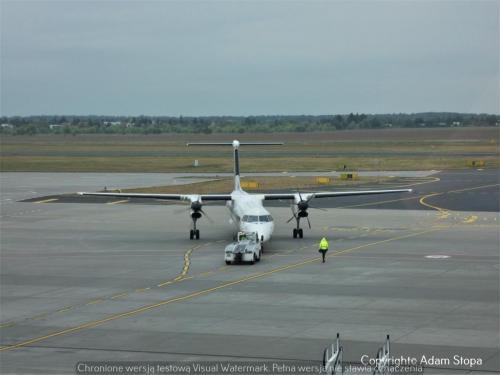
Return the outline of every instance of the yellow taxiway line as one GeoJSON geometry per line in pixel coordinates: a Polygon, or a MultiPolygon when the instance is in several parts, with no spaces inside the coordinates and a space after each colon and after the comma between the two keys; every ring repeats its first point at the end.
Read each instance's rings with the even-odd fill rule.
{"type": "Polygon", "coordinates": [[[493,184],[485,185],[469,188],[459,189],[455,190],[451,190],[446,193],[458,193],[460,192],[473,190],[486,188],[496,186],[500,186],[500,184],[496,183],[498,184],[493,184]]]}
{"type": "Polygon", "coordinates": [[[437,210],[439,212],[439,216],[442,220],[443,219],[447,218],[450,214],[449,215],[449,210],[436,206],[433,205],[426,202],[425,203],[425,199],[435,196],[439,196],[445,193],[431,193],[420,198],[419,202],[423,205],[430,208],[437,210]]]}
{"type": "Polygon", "coordinates": [[[402,198],[390,200],[380,201],[373,202],[360,204],[344,206],[336,207],[337,208],[341,209],[348,208],[359,207],[377,205],[388,203],[396,202],[400,201],[411,200],[420,198],[422,196],[414,196],[412,197],[402,198]]]}
{"type": "MultiPolygon", "coordinates": [[[[119,319],[128,317],[166,305],[191,299],[196,297],[201,296],[232,286],[259,278],[266,277],[277,273],[296,268],[319,261],[321,257],[313,257],[300,262],[276,268],[271,270],[258,273],[232,281],[223,283],[215,287],[205,289],[182,296],[172,298],[125,312],[112,315],[106,318],[93,321],[31,339],[15,344],[0,348],[0,352],[19,348],[42,341],[52,338],[91,328],[119,319]]],[[[329,258],[372,246],[402,239],[409,238],[437,231],[444,229],[438,229],[432,229],[395,237],[358,246],[338,251],[330,255],[329,258]]]]}
{"type": "Polygon", "coordinates": [[[476,220],[477,222],[478,216],[474,215],[472,215],[468,217],[463,220],[462,222],[468,224],[474,223],[476,220]]]}

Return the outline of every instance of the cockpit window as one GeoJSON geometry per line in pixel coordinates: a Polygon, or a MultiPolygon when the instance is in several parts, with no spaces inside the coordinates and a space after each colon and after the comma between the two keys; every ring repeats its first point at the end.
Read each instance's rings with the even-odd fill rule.
{"type": "Polygon", "coordinates": [[[242,219],[243,222],[258,222],[259,217],[258,216],[250,215],[244,215],[242,219]]]}
{"type": "Polygon", "coordinates": [[[259,216],[259,221],[262,222],[272,222],[273,220],[272,216],[270,215],[261,215],[263,216],[259,216]]]}
{"type": "Polygon", "coordinates": [[[273,220],[272,216],[270,215],[262,215],[258,216],[254,215],[245,215],[242,217],[242,221],[245,222],[255,223],[260,222],[272,222],[273,220]]]}

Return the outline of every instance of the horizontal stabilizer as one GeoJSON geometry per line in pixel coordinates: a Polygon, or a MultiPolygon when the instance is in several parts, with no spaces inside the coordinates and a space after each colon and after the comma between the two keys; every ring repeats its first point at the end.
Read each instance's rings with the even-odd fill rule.
{"type": "MultiPolygon", "coordinates": [[[[202,142],[200,143],[187,143],[186,146],[235,146],[234,142],[202,142]]],[[[240,146],[242,145],[247,146],[257,146],[261,145],[265,146],[272,145],[284,145],[284,143],[282,142],[238,142],[239,147],[240,146]]]]}

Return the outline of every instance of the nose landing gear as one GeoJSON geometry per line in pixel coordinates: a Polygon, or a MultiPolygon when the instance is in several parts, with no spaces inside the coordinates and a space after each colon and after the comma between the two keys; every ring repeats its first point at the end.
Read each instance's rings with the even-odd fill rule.
{"type": "Polygon", "coordinates": [[[193,224],[193,229],[190,230],[190,240],[196,239],[197,240],[201,239],[200,238],[200,231],[196,227],[197,218],[193,217],[192,216],[193,224]]]}
{"type": "Polygon", "coordinates": [[[200,232],[197,228],[196,230],[191,229],[190,232],[190,240],[197,239],[195,240],[199,240],[200,236],[200,232]]]}

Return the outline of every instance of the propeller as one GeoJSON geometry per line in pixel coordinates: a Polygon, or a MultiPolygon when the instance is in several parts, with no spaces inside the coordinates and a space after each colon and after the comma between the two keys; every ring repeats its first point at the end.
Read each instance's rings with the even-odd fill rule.
{"type": "Polygon", "coordinates": [[[299,196],[299,202],[295,203],[292,203],[291,208],[293,216],[289,219],[288,219],[287,223],[298,217],[302,218],[303,217],[307,217],[307,210],[309,206],[308,202],[312,199],[313,195],[306,200],[303,199],[301,192],[297,188],[297,192],[299,196]],[[294,210],[294,206],[296,206],[298,210],[294,210]]]}
{"type": "Polygon", "coordinates": [[[311,225],[309,217],[306,217],[308,224],[310,230],[312,228],[311,225]]]}
{"type": "Polygon", "coordinates": [[[291,218],[286,221],[286,223],[288,223],[294,219],[298,218],[297,217],[295,212],[293,208],[293,204],[292,206],[292,210],[293,216],[291,218]]]}
{"type": "Polygon", "coordinates": [[[299,200],[296,204],[292,204],[291,208],[293,215],[287,222],[288,223],[294,219],[301,218],[306,218],[308,223],[309,228],[311,229],[311,225],[307,210],[310,208],[312,209],[316,209],[324,211],[328,210],[321,208],[308,205],[310,201],[314,198],[314,194],[310,194],[305,200],[300,192],[297,188],[298,197],[299,195],[299,200]],[[294,206],[296,206],[297,210],[294,209],[294,206]]]}
{"type": "Polygon", "coordinates": [[[204,217],[208,219],[209,222],[213,224],[214,222],[214,221],[204,210],[200,209],[200,211],[203,215],[204,217]]]}

